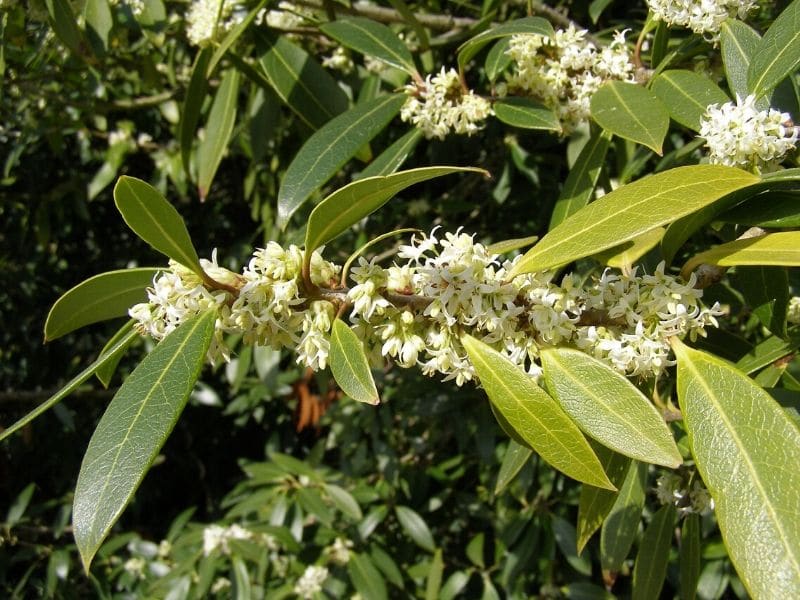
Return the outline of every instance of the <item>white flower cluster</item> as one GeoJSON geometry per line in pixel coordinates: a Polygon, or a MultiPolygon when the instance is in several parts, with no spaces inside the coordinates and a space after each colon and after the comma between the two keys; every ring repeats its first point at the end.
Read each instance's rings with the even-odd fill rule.
{"type": "Polygon", "coordinates": [[[617,370],[631,376],[654,376],[673,364],[668,338],[703,335],[706,326],[715,326],[719,307],[705,308],[700,303],[702,291],[694,288],[694,279],[684,283],[664,272],[663,263],[652,275],[619,275],[608,271],[586,284],[578,276],[566,275],[559,286],[547,275],[525,274],[508,281],[508,273],[518,259],[503,262],[469,235],[458,232],[438,237],[436,231],[399,248],[398,257],[406,262],[385,268],[362,258],[350,274],[355,284],[351,289],[336,289],[337,266],[314,254],[311,263],[311,281],[328,291],[311,299],[303,296],[301,274],[303,252],[294,245],[285,250],[275,242],[256,252],[241,276],[206,261],[203,266],[213,278],[239,290],[235,298],[228,291],[208,291],[195,274],[173,263],[170,271],[158,277],[149,293],[149,302],[134,306],[130,312],[141,332],[160,339],[185,320],[212,306],[219,308],[215,337],[208,357],[213,361],[230,357],[222,335],[226,332],[241,334],[245,343],[291,348],[297,352],[297,362],[317,370],[326,368],[330,347],[330,329],[339,303],[347,303],[352,327],[365,344],[373,366],[380,367],[389,359],[404,367],[419,366],[426,375],[440,374],[460,385],[476,377],[459,337],[466,332],[495,348],[536,378],[542,373],[537,361],[541,346],[571,345],[607,362],[617,370]]]}
{"type": "Polygon", "coordinates": [[[672,27],[674,25],[690,29],[696,33],[709,36],[710,40],[716,40],[722,23],[729,17],[737,16],[742,20],[757,4],[756,0],[647,0],[650,11],[654,19],[663,21],[672,27]]]}
{"type": "Polygon", "coordinates": [[[238,18],[232,17],[234,9],[238,7],[239,0],[193,0],[186,16],[187,28],[187,38],[192,45],[203,47],[208,45],[234,26],[238,18]]]}
{"type": "Polygon", "coordinates": [[[322,585],[327,578],[329,573],[328,569],[322,566],[310,565],[305,570],[294,586],[293,592],[300,598],[306,600],[310,600],[317,594],[322,591],[322,585]]]}
{"type": "Polygon", "coordinates": [[[118,6],[127,5],[134,16],[140,16],[144,13],[145,7],[144,0],[110,0],[109,5],[113,7],[118,6]]]}
{"type": "Polygon", "coordinates": [[[287,30],[295,29],[306,24],[306,21],[313,18],[313,13],[290,2],[280,1],[274,9],[267,10],[261,19],[270,27],[287,30]]]}
{"type": "Polygon", "coordinates": [[[675,473],[664,473],[657,479],[655,492],[658,499],[662,504],[674,504],[682,514],[697,513],[703,513],[714,509],[714,502],[708,490],[698,479],[694,480],[691,489],[687,489],[682,477],[675,473]]]}
{"type": "Polygon", "coordinates": [[[794,149],[798,138],[797,128],[793,126],[790,115],[771,108],[759,111],[754,94],[743,99],[737,96],[736,103],[712,104],[707,107],[705,116],[701,124],[699,136],[705,138],[709,153],[709,161],[713,164],[719,164],[764,170],[773,169],[788,152],[794,149]]]}
{"type": "Polygon", "coordinates": [[[787,314],[787,321],[792,324],[800,324],[800,295],[791,297],[788,305],[787,314]]]}
{"type": "Polygon", "coordinates": [[[610,44],[601,48],[586,39],[588,31],[570,26],[566,29],[557,30],[553,38],[530,34],[512,35],[507,52],[515,62],[515,70],[508,78],[507,88],[510,92],[527,94],[536,98],[555,111],[560,119],[565,135],[589,117],[590,99],[603,82],[610,80],[633,81],[634,68],[625,41],[625,32],[617,33],[610,44]]]}
{"type": "Polygon", "coordinates": [[[351,73],[355,67],[352,59],[350,55],[344,47],[338,46],[330,56],[323,57],[322,63],[323,67],[341,71],[342,73],[347,74],[351,73]]]}
{"type": "Polygon", "coordinates": [[[446,70],[443,66],[440,73],[434,76],[428,75],[424,83],[407,85],[406,89],[408,96],[400,114],[402,120],[411,123],[422,131],[427,138],[443,139],[450,133],[471,135],[481,128],[481,122],[493,113],[490,103],[485,99],[474,94],[472,90],[464,90],[459,74],[454,69],[446,70]]]}
{"type": "Polygon", "coordinates": [[[204,528],[203,533],[203,552],[206,557],[218,551],[225,555],[230,554],[229,540],[246,540],[253,539],[254,535],[253,533],[237,524],[233,524],[227,527],[214,524],[204,528]]]}

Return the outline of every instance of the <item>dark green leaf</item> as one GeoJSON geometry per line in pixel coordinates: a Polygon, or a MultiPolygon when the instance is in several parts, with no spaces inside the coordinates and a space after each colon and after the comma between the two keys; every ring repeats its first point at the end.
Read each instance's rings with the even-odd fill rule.
{"type": "Polygon", "coordinates": [[[47,10],[50,23],[56,35],[67,48],[74,54],[79,57],[83,57],[85,48],[82,32],[78,26],[76,18],[71,6],[68,0],[44,0],[47,10]]]}
{"type": "Polygon", "coordinates": [[[753,197],[720,215],[719,220],[730,223],[778,229],[783,228],[800,228],[800,193],[789,191],[769,191],[753,197]]]}
{"type": "Polygon", "coordinates": [[[109,34],[113,26],[113,17],[109,5],[108,0],[87,0],[84,9],[84,14],[86,25],[86,33],[89,40],[97,55],[102,55],[108,47],[108,40],[109,34]]]}
{"type": "Polygon", "coordinates": [[[551,515],[551,524],[554,538],[559,549],[566,559],[570,566],[582,575],[590,576],[592,571],[591,560],[589,556],[579,556],[577,549],[576,531],[572,524],[557,515],[551,515]]]}
{"type": "Polygon", "coordinates": [[[387,590],[382,576],[367,554],[352,553],[350,559],[347,564],[347,571],[351,581],[361,597],[379,600],[388,598],[387,590]]]}
{"type": "Polygon", "coordinates": [[[655,514],[643,536],[636,559],[633,574],[632,600],[649,600],[659,597],[666,574],[676,512],[674,505],[670,503],[661,507],[655,514]]]}
{"type": "Polygon", "coordinates": [[[493,45],[487,55],[485,63],[485,73],[490,82],[494,82],[500,74],[504,72],[512,63],[513,59],[507,52],[510,42],[510,38],[506,37],[501,39],[493,45]]]}
{"type": "Polygon", "coordinates": [[[349,48],[413,75],[416,71],[411,53],[405,45],[390,28],[373,20],[361,17],[348,17],[320,25],[320,31],[349,48]]]}
{"type": "Polygon", "coordinates": [[[694,600],[700,574],[701,560],[701,528],[700,515],[696,513],[691,513],[685,516],[681,532],[679,555],[680,581],[680,600],[694,600]]]}
{"type": "Polygon", "coordinates": [[[660,155],[662,154],[662,145],[669,126],[669,114],[663,103],[649,90],[637,84],[619,81],[610,81],[605,83],[593,94],[590,102],[592,118],[604,129],[622,138],[644,145],[660,155]]]}
{"type": "Polygon", "coordinates": [[[787,310],[790,296],[788,276],[786,268],[754,266],[755,267],[739,267],[731,277],[736,289],[742,293],[746,305],[756,316],[764,327],[776,335],[785,337],[787,310]]]}
{"type": "Polygon", "coordinates": [[[760,41],[752,57],[747,73],[748,89],[758,97],[766,94],[776,87],[783,80],[795,71],[800,63],[800,0],[794,0],[789,6],[785,8],[769,28],[760,41]]]}
{"type": "Polygon", "coordinates": [[[337,383],[346,394],[355,400],[374,405],[380,404],[379,397],[369,365],[363,343],[352,329],[340,319],[336,318],[333,324],[330,343],[330,364],[333,375],[337,383]]]}
{"type": "Polygon", "coordinates": [[[507,448],[497,477],[497,481],[495,485],[494,494],[499,495],[516,477],[519,472],[533,454],[533,450],[511,439],[507,448]]]}
{"type": "Polygon", "coordinates": [[[211,48],[207,47],[200,50],[195,59],[190,79],[183,102],[180,121],[178,126],[181,157],[184,170],[188,175],[190,171],[190,161],[192,145],[209,84],[206,75],[207,68],[211,54],[211,48]]]}
{"type": "Polygon", "coordinates": [[[259,13],[269,0],[260,0],[258,4],[252,8],[248,14],[235,25],[226,35],[222,41],[217,47],[207,66],[206,71],[207,77],[211,76],[220,60],[224,57],[227,52],[247,29],[259,13]]]}
{"type": "Polygon", "coordinates": [[[554,131],[561,131],[561,125],[555,113],[545,105],[532,99],[520,97],[508,97],[497,101],[494,105],[495,114],[499,121],[518,128],[554,131]]]}
{"type": "Polygon", "coordinates": [[[667,109],[672,119],[696,132],[700,130],[701,122],[706,112],[707,107],[712,104],[721,104],[729,101],[728,96],[712,81],[706,76],[687,70],[669,70],[661,73],[652,80],[652,90],[667,109]]]}
{"type": "Polygon", "coordinates": [[[3,524],[5,528],[11,529],[22,519],[28,507],[36,487],[35,483],[30,483],[18,494],[6,513],[5,521],[3,524]]]}
{"type": "Polygon", "coordinates": [[[627,475],[611,510],[602,525],[600,543],[600,554],[602,569],[613,572],[618,571],[627,556],[638,530],[644,504],[647,473],[647,464],[631,461],[627,475]]]}
{"type": "MultiPolygon", "coordinates": [[[[108,387],[118,364],[128,347],[136,338],[129,338],[128,346],[116,354],[115,359],[98,368],[95,373],[97,378],[106,389],[108,387]]],[[[117,343],[124,338],[128,337],[128,333],[133,329],[134,321],[131,319],[114,334],[105,345],[101,351],[101,356],[109,352],[116,347],[117,343]]]]}
{"type": "Polygon", "coordinates": [[[432,534],[428,526],[420,515],[412,509],[405,506],[399,505],[395,507],[395,513],[400,524],[408,536],[420,547],[430,552],[435,552],[436,546],[432,534]]]}
{"type": "Polygon", "coordinates": [[[320,522],[329,527],[333,525],[333,515],[321,495],[318,489],[310,487],[302,487],[297,492],[297,497],[301,505],[306,512],[316,517],[320,522]]]}
{"type": "Polygon", "coordinates": [[[197,151],[198,190],[201,202],[206,198],[220,163],[227,150],[236,119],[236,109],[238,101],[239,81],[239,72],[235,69],[229,69],[224,74],[214,99],[206,126],[205,135],[197,151]]]}
{"type": "Polygon", "coordinates": [[[407,132],[397,140],[372,161],[366,168],[359,173],[357,179],[363,179],[376,176],[383,176],[392,174],[402,165],[423,137],[422,130],[414,128],[407,132]]]}

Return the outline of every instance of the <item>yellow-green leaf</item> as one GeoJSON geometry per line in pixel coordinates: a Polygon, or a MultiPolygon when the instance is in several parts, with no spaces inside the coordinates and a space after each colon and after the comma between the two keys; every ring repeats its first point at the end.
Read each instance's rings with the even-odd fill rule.
{"type": "Polygon", "coordinates": [[[355,179],[365,179],[371,177],[388,175],[393,173],[403,164],[422,138],[423,134],[421,130],[417,128],[412,128],[392,144],[378,156],[366,167],[358,175],[355,179]]]}
{"type": "Polygon", "coordinates": [[[216,310],[210,310],[187,321],[163,339],[129,376],[110,403],[93,434],[83,460],[76,487],[73,508],[73,526],[75,541],[87,573],[94,555],[132,497],[179,417],[203,365],[214,329],[216,310]]]}
{"type": "Polygon", "coordinates": [[[700,128],[701,122],[709,105],[729,102],[728,96],[708,77],[692,71],[684,70],[666,70],[652,79],[652,91],[662,102],[669,112],[670,117],[677,122],[697,132],[700,128]]]}
{"type": "Polygon", "coordinates": [[[717,246],[709,250],[696,255],[686,262],[682,270],[682,275],[687,276],[698,266],[702,264],[712,264],[726,267],[743,265],[800,266],[800,232],[778,232],[757,237],[737,240],[717,246]]]}
{"type": "Polygon", "coordinates": [[[495,116],[501,121],[512,126],[525,129],[556,131],[561,131],[561,125],[553,110],[543,104],[529,98],[519,97],[509,97],[497,101],[494,105],[495,116]]]}
{"type": "Polygon", "coordinates": [[[621,245],[621,246],[609,249],[594,256],[595,259],[608,266],[620,269],[626,269],[630,267],[661,242],[666,230],[664,227],[657,227],[621,245]]]}
{"type": "Polygon", "coordinates": [[[333,375],[337,383],[346,394],[357,401],[375,405],[379,404],[379,397],[369,365],[363,344],[354,331],[340,319],[335,319],[332,329],[330,344],[330,364],[333,375]]]}
{"type": "Polygon", "coordinates": [[[627,378],[596,358],[578,350],[567,348],[554,348],[541,350],[541,360],[547,388],[565,411],[578,425],[589,436],[619,453],[640,461],[675,468],[681,465],[683,461],[669,428],[661,415],[649,400],[627,378]]]}
{"type": "Polygon", "coordinates": [[[105,389],[109,387],[112,376],[115,372],[119,362],[123,356],[128,347],[135,340],[128,334],[132,331],[135,321],[130,318],[106,343],[101,351],[100,356],[102,357],[106,354],[113,351],[121,340],[125,339],[129,340],[127,346],[117,353],[115,359],[96,368],[95,375],[105,389]]]}
{"type": "Polygon", "coordinates": [[[504,254],[532,245],[538,240],[538,236],[529,236],[527,237],[510,239],[497,242],[487,247],[487,251],[491,254],[504,254]]]}
{"type": "Polygon", "coordinates": [[[553,467],[576,480],[606,489],[615,489],[603,470],[601,464],[581,432],[555,400],[537,385],[531,377],[505,357],[484,343],[466,334],[461,340],[491,402],[525,442],[553,467]]]}
{"type": "Polygon", "coordinates": [[[531,449],[524,445],[519,443],[513,439],[511,439],[505,452],[498,474],[494,490],[494,495],[499,495],[514,479],[522,468],[528,461],[533,453],[531,449]]]}
{"type": "Polygon", "coordinates": [[[589,256],[621,244],[700,209],[733,191],[759,182],[757,176],[735,168],[718,165],[699,165],[680,167],[647,177],[617,189],[573,214],[551,231],[517,263],[510,275],[514,276],[524,273],[544,270],[566,264],[582,257],[589,256]]]}
{"type": "Polygon", "coordinates": [[[730,557],[744,585],[754,598],[791,598],[800,590],[800,487],[800,430],[772,397],[732,365],[715,356],[692,349],[675,339],[673,346],[678,360],[677,375],[678,398],[696,465],[714,501],[717,520],[730,557]]]}
{"type": "Polygon", "coordinates": [[[590,106],[592,118],[604,129],[622,138],[644,145],[660,155],[662,154],[662,145],[669,126],[669,114],[663,103],[649,90],[637,84],[619,81],[610,81],[603,84],[592,96],[590,106]]]}
{"type": "Polygon", "coordinates": [[[64,293],[55,303],[48,314],[44,329],[46,341],[54,340],[83,326],[126,315],[129,308],[135,304],[147,300],[146,289],[152,282],[159,269],[153,268],[133,268],[108,272],[93,276],[64,293]]]}

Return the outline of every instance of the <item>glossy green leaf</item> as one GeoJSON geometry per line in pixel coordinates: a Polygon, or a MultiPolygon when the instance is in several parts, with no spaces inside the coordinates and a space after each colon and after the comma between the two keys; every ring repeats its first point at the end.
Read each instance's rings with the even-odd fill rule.
{"type": "Polygon", "coordinates": [[[51,341],[87,325],[127,315],[128,309],[133,305],[147,300],[146,288],[151,285],[159,269],[153,268],[132,268],[103,273],[92,277],[72,288],[61,296],[55,303],[49,313],[44,327],[45,341],[51,341]]]}
{"type": "Polygon", "coordinates": [[[231,558],[231,567],[233,574],[232,581],[231,598],[238,600],[249,600],[253,597],[250,577],[247,565],[241,556],[234,554],[231,558]]]}
{"type": "Polygon", "coordinates": [[[484,343],[466,334],[461,338],[470,360],[492,404],[524,441],[554,468],[579,481],[607,489],[615,489],[605,474],[599,461],[581,432],[554,399],[538,386],[527,374],[505,357],[484,343]]]}
{"type": "Polygon", "coordinates": [[[369,404],[375,405],[379,404],[379,397],[365,351],[363,343],[352,329],[340,319],[336,318],[333,324],[330,343],[330,366],[335,380],[342,390],[349,396],[355,400],[369,404]]]}
{"type": "Polygon", "coordinates": [[[735,274],[730,276],[735,287],[742,295],[746,305],[759,320],[764,327],[774,334],[784,337],[786,335],[787,311],[790,296],[788,275],[786,269],[781,267],[754,266],[752,267],[738,267],[735,274]]]}
{"type": "Polygon", "coordinates": [[[791,191],[778,191],[766,191],[747,200],[735,207],[719,215],[718,219],[722,222],[779,229],[784,228],[800,228],[800,193],[791,191]]]}
{"type": "Polygon", "coordinates": [[[362,540],[366,540],[372,533],[385,519],[388,514],[388,508],[384,505],[379,505],[368,513],[358,526],[358,531],[362,540]]]}
{"type": "Polygon", "coordinates": [[[370,557],[375,565],[381,571],[386,581],[398,588],[402,590],[405,584],[402,573],[394,559],[377,544],[372,544],[370,551],[370,557]]]}
{"type": "MultiPolygon", "coordinates": [[[[614,505],[618,492],[608,490],[588,485],[582,485],[580,495],[576,531],[577,552],[581,553],[591,537],[599,529],[614,505]]],[[[602,465],[604,470],[615,487],[621,488],[627,475],[630,463],[630,459],[605,447],[595,441],[592,446],[602,465]]]]}
{"type": "Polygon", "coordinates": [[[574,570],[583,575],[590,576],[592,569],[591,560],[589,556],[580,556],[577,550],[576,530],[572,524],[563,518],[553,514],[551,517],[551,527],[554,539],[558,548],[569,564],[574,570]]]}
{"type": "Polygon", "coordinates": [[[533,450],[511,439],[505,452],[498,474],[494,490],[494,495],[499,495],[511,483],[533,454],[533,450]]]}
{"type": "Polygon", "coordinates": [[[355,588],[362,598],[373,598],[376,600],[388,599],[388,595],[384,579],[367,554],[357,553],[352,553],[347,564],[347,570],[350,580],[355,588]]]}
{"type": "Polygon", "coordinates": [[[116,205],[127,225],[133,232],[159,252],[185,266],[199,275],[203,273],[197,253],[191,241],[184,221],[177,211],[160,192],[142,180],[123,175],[118,181],[114,189],[114,197],[116,205]]]}
{"type": "Polygon", "coordinates": [[[596,187],[612,136],[608,132],[595,127],[592,135],[583,147],[568,174],[552,212],[548,229],[553,229],[565,219],[588,204],[596,187]]]}
{"type": "Polygon", "coordinates": [[[506,97],[495,102],[494,109],[497,119],[507,124],[518,128],[554,131],[561,131],[561,124],[552,109],[530,98],[518,97],[506,97]]]}
{"type": "Polygon", "coordinates": [[[76,18],[69,0],[45,0],[49,21],[56,35],[67,48],[74,54],[79,57],[83,57],[86,49],[82,33],[78,26],[76,18]]]}
{"type": "Polygon", "coordinates": [[[656,408],[628,378],[614,370],[605,363],[581,351],[564,347],[541,350],[541,361],[547,388],[564,410],[583,431],[596,440],[619,453],[639,461],[675,468],[681,465],[683,461],[669,428],[656,408]]]}
{"type": "Polygon", "coordinates": [[[227,151],[235,123],[238,98],[240,76],[238,70],[232,68],[225,72],[212,104],[205,130],[205,136],[198,148],[197,156],[198,190],[201,202],[205,199],[209,191],[215,175],[224,155],[227,151]]]}
{"type": "Polygon", "coordinates": [[[452,600],[460,595],[469,582],[470,574],[466,571],[456,571],[450,575],[441,589],[440,600],[452,600]]]}
{"type": "Polygon", "coordinates": [[[288,40],[285,36],[276,36],[257,32],[256,36],[261,53],[259,63],[271,86],[284,103],[312,129],[317,129],[337,115],[346,111],[348,107],[348,98],[332,76],[302,48],[288,40]]]}
{"type": "MultiPolygon", "coordinates": [[[[97,368],[95,375],[102,385],[107,389],[115,372],[119,362],[127,349],[135,338],[127,338],[129,341],[127,346],[117,354],[115,359],[97,368]]],[[[130,319],[110,338],[101,351],[100,355],[102,356],[115,348],[118,342],[124,338],[126,338],[133,328],[135,321],[130,319]]]]}
{"type": "Polygon", "coordinates": [[[13,424],[0,432],[0,441],[5,439],[57,404],[74,391],[94,374],[100,368],[112,361],[118,360],[119,356],[139,334],[134,331],[130,331],[112,347],[106,350],[91,364],[77,375],[56,393],[13,424]]]}
{"type": "Polygon", "coordinates": [[[398,112],[406,98],[401,93],[382,96],[359,105],[333,119],[311,136],[302,147],[288,167],[278,193],[278,225],[284,228],[292,215],[314,192],[334,175],[364,144],[368,142],[386,126],[398,112]]]}
{"type": "Polygon", "coordinates": [[[322,24],[319,28],[324,34],[351,49],[413,75],[417,72],[414,63],[412,55],[406,46],[389,27],[373,20],[361,17],[348,17],[322,24]]]}
{"type": "Polygon", "coordinates": [[[487,54],[484,67],[486,75],[490,82],[494,82],[500,74],[502,74],[513,62],[513,58],[507,53],[510,43],[510,37],[499,39],[492,47],[487,54]]]}
{"type": "Polygon", "coordinates": [[[422,131],[417,128],[412,128],[393,143],[379,155],[363,170],[358,175],[355,179],[365,179],[370,177],[390,175],[395,172],[406,160],[423,137],[422,131]]]}
{"type": "Polygon", "coordinates": [[[262,9],[267,4],[268,0],[260,0],[248,13],[243,19],[239,20],[235,26],[227,32],[223,39],[216,48],[205,70],[207,77],[211,77],[216,67],[228,51],[248,28],[253,21],[257,18],[262,9]]]}
{"type": "Polygon", "coordinates": [[[750,89],[748,85],[748,71],[751,59],[761,40],[758,33],[742,21],[737,19],[729,19],[722,23],[720,30],[720,49],[727,81],[732,95],[744,98],[750,94],[750,89]]]}
{"type": "Polygon", "coordinates": [[[487,247],[487,251],[491,254],[504,254],[527,247],[533,244],[538,240],[538,236],[527,236],[529,237],[509,239],[494,243],[487,247]]]}
{"type": "Polygon", "coordinates": [[[395,508],[395,514],[401,526],[408,536],[420,547],[430,552],[435,552],[436,546],[432,534],[428,526],[423,519],[417,512],[410,508],[402,505],[397,505],[395,508]]]}
{"type": "Polygon", "coordinates": [[[317,488],[309,487],[301,487],[297,492],[297,499],[304,510],[307,514],[312,515],[325,526],[330,527],[333,525],[334,516],[317,488]]]}
{"type": "Polygon", "coordinates": [[[646,232],[676,220],[681,217],[697,211],[736,190],[759,182],[759,177],[738,169],[717,165],[698,165],[681,167],[650,176],[619,188],[585,207],[566,219],[550,232],[515,265],[510,276],[561,266],[579,258],[592,255],[631,240],[646,232]]]}
{"type": "Polygon", "coordinates": [[[748,89],[757,96],[765,95],[796,70],[800,64],[800,0],[794,0],[789,6],[785,8],[768,29],[760,41],[754,53],[747,72],[748,89]]]}
{"type": "Polygon", "coordinates": [[[73,507],[73,527],[75,539],[84,566],[87,571],[94,555],[132,497],[179,417],[204,363],[214,329],[217,311],[211,310],[188,320],[161,341],[156,347],[133,371],[112,400],[94,432],[83,460],[75,491],[73,507]]]}
{"type": "Polygon", "coordinates": [[[108,48],[108,37],[114,23],[108,0],[87,0],[84,9],[84,15],[86,26],[86,34],[95,51],[96,54],[101,55],[108,48]]]}
{"type": "Polygon", "coordinates": [[[660,596],[666,574],[670,548],[673,535],[673,526],[676,516],[676,511],[673,504],[666,504],[657,511],[643,535],[635,562],[633,574],[632,600],[651,600],[660,596]]]}
{"type": "Polygon", "coordinates": [[[527,34],[540,35],[546,37],[553,37],[554,31],[549,22],[539,17],[527,17],[510,21],[482,32],[461,45],[458,50],[458,60],[459,70],[463,72],[466,65],[485,45],[494,40],[518,34],[527,34]]]}
{"type": "Polygon", "coordinates": [[[426,579],[425,600],[438,600],[440,596],[444,566],[441,548],[437,548],[430,565],[426,579]]]}
{"type": "Polygon", "coordinates": [[[30,483],[19,493],[7,511],[3,526],[8,529],[13,528],[23,517],[28,507],[36,487],[36,483],[30,483]]]}
{"type": "Polygon", "coordinates": [[[600,549],[601,566],[606,571],[614,572],[619,570],[628,554],[638,531],[645,499],[647,472],[647,464],[632,461],[625,480],[620,489],[613,506],[601,528],[600,549]]]}
{"type": "Polygon", "coordinates": [[[667,109],[671,118],[682,125],[696,132],[700,130],[701,122],[706,112],[707,107],[712,104],[720,104],[730,101],[729,97],[708,77],[692,71],[684,70],[668,70],[654,77],[651,84],[652,91],[667,109]]]}
{"type": "Polygon", "coordinates": [[[792,597],[800,587],[800,499],[797,491],[800,487],[800,430],[769,394],[730,364],[712,355],[690,348],[675,339],[672,344],[678,360],[677,375],[678,398],[696,465],[715,502],[715,514],[730,557],[743,583],[753,597],[792,597]]]}
{"type": "Polygon", "coordinates": [[[786,339],[776,336],[771,336],[758,344],[749,352],[743,356],[737,361],[735,366],[741,371],[746,374],[751,374],[767,365],[776,361],[790,354],[800,347],[800,327],[795,327],[788,330],[786,339]]]}
{"type": "Polygon", "coordinates": [[[700,515],[696,513],[689,513],[684,519],[681,531],[679,554],[680,584],[680,600],[694,600],[700,575],[701,559],[701,526],[700,515]]]}
{"type": "Polygon", "coordinates": [[[326,483],[322,486],[335,507],[344,514],[354,520],[361,520],[363,516],[360,506],[353,496],[349,492],[337,485],[326,483]]]}
{"type": "Polygon", "coordinates": [[[682,274],[686,277],[698,266],[702,264],[709,264],[727,267],[741,265],[800,266],[800,232],[778,232],[757,237],[737,240],[720,245],[692,257],[682,268],[682,274]]]}
{"type": "Polygon", "coordinates": [[[662,154],[662,145],[669,126],[669,114],[663,103],[649,90],[637,84],[619,81],[610,81],[605,83],[591,96],[590,107],[592,117],[602,128],[619,137],[644,145],[660,155],[662,154]]]}
{"type": "Polygon", "coordinates": [[[208,88],[208,82],[206,74],[212,50],[210,47],[205,47],[196,55],[191,75],[182,106],[180,120],[178,128],[178,137],[180,144],[181,158],[183,167],[188,176],[190,172],[191,152],[201,112],[208,88]]]}
{"type": "Polygon", "coordinates": [[[637,262],[651,250],[660,244],[665,233],[666,229],[662,227],[658,227],[639,236],[617,247],[606,250],[594,256],[594,259],[608,266],[623,270],[628,269],[637,262]]]}
{"type": "Polygon", "coordinates": [[[332,193],[316,206],[310,215],[306,232],[305,245],[308,256],[315,250],[382,206],[397,193],[414,184],[453,173],[464,172],[474,172],[489,176],[485,170],[469,167],[424,167],[386,175],[357,180],[332,193]]]}

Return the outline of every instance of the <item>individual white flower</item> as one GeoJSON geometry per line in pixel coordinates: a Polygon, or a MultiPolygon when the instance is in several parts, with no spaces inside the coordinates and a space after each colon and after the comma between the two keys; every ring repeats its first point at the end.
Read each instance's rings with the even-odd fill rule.
{"type": "Polygon", "coordinates": [[[696,33],[704,35],[713,40],[717,39],[721,25],[728,18],[737,16],[743,20],[757,4],[756,0],[647,0],[650,11],[654,19],[663,21],[669,25],[687,28],[696,33]]]}
{"type": "Polygon", "coordinates": [[[314,15],[309,11],[290,2],[283,1],[278,3],[277,8],[269,10],[262,18],[265,23],[270,27],[281,29],[295,29],[304,25],[308,19],[314,15]]]}
{"type": "Polygon", "coordinates": [[[304,313],[302,327],[304,333],[298,345],[296,362],[309,367],[316,371],[325,369],[330,349],[329,333],[331,328],[335,312],[334,307],[329,301],[315,301],[311,303],[311,308],[304,313]]]}
{"type": "Polygon", "coordinates": [[[306,569],[295,585],[293,590],[296,595],[305,600],[310,600],[316,594],[322,591],[322,585],[327,578],[329,572],[326,567],[314,565],[310,565],[306,569]]]}
{"type": "Polygon", "coordinates": [[[656,484],[656,496],[661,504],[669,504],[674,503],[683,497],[682,487],[683,481],[681,477],[674,473],[664,473],[658,477],[656,484]]]}
{"type": "Polygon", "coordinates": [[[440,73],[434,76],[428,75],[424,83],[408,85],[406,89],[409,95],[400,112],[401,119],[419,128],[427,138],[443,139],[450,133],[472,135],[482,127],[481,123],[493,113],[490,103],[483,98],[474,94],[472,90],[465,90],[457,71],[453,69],[446,70],[443,66],[440,73]]]}
{"type": "Polygon", "coordinates": [[[787,311],[787,322],[794,324],[800,324],[800,296],[794,296],[790,298],[790,299],[787,311]]]}
{"type": "Polygon", "coordinates": [[[771,108],[762,110],[757,107],[755,95],[750,95],[743,99],[738,96],[736,102],[708,105],[698,136],[705,138],[709,153],[709,163],[765,170],[769,170],[775,167],[788,152],[794,149],[797,141],[797,128],[793,126],[790,115],[771,108]]]}

